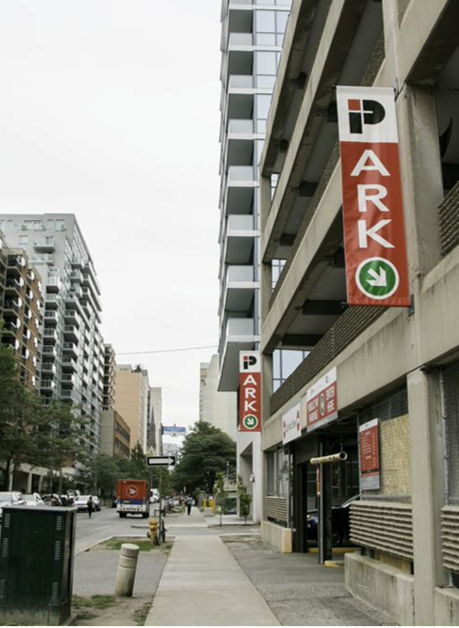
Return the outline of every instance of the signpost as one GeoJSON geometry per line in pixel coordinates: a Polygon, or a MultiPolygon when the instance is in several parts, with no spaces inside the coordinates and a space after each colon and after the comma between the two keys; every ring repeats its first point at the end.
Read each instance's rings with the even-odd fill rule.
{"type": "Polygon", "coordinates": [[[379,490],[381,485],[380,468],[379,443],[379,420],[376,418],[365,423],[359,426],[359,446],[360,462],[361,488],[364,490],[379,490]]]}
{"type": "Polygon", "coordinates": [[[175,466],[175,456],[147,456],[147,466],[175,466]]]}
{"type": "Polygon", "coordinates": [[[363,305],[393,307],[409,307],[411,303],[409,289],[400,164],[398,148],[398,133],[393,88],[365,87],[338,87],[337,89],[337,98],[342,177],[344,234],[346,265],[346,277],[349,305],[363,305]]]}

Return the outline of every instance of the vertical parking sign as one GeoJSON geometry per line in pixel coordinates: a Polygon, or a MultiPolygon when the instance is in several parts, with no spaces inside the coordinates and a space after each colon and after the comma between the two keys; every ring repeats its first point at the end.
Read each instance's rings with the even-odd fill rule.
{"type": "Polygon", "coordinates": [[[348,301],[350,305],[376,305],[388,307],[410,307],[407,257],[405,235],[395,102],[392,88],[337,87],[337,100],[342,176],[344,231],[348,301]]]}
{"type": "Polygon", "coordinates": [[[240,398],[239,417],[239,431],[252,432],[261,432],[261,366],[260,353],[256,351],[247,351],[245,352],[240,352],[240,387],[239,394],[240,398]]]}

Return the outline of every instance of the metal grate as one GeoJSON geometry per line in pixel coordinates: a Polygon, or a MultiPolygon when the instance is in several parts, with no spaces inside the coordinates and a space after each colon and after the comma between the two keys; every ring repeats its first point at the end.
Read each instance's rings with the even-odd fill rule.
{"type": "Polygon", "coordinates": [[[1,552],[0,554],[1,558],[8,558],[9,550],[9,538],[7,537],[2,539],[1,548],[1,552]]]}
{"type": "Polygon", "coordinates": [[[378,418],[382,421],[384,421],[407,415],[408,413],[408,398],[407,389],[405,388],[373,403],[369,406],[359,413],[359,423],[360,425],[374,418],[378,418]]]}
{"type": "Polygon", "coordinates": [[[441,249],[442,255],[446,255],[459,244],[459,181],[447,194],[439,206],[439,222],[441,249]]]}
{"type": "Polygon", "coordinates": [[[443,397],[445,421],[446,439],[447,473],[447,489],[448,503],[453,504],[459,504],[459,362],[443,371],[443,397]]]}

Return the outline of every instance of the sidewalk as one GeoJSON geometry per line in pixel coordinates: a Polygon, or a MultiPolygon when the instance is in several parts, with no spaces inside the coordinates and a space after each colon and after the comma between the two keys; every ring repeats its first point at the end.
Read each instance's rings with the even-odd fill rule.
{"type": "Polygon", "coordinates": [[[235,530],[233,535],[230,527],[243,522],[237,516],[224,516],[221,535],[211,534],[211,530],[219,521],[219,517],[204,518],[196,507],[191,514],[179,516],[168,526],[175,537],[173,547],[154,598],[153,605],[145,624],[149,626],[217,626],[284,625],[299,626],[316,625],[367,626],[394,625],[386,616],[352,597],[344,588],[343,554],[336,557],[337,568],[328,568],[318,564],[317,554],[282,554],[263,545],[253,525],[249,524],[245,534],[235,530]],[[186,527],[203,527],[202,534],[186,535],[186,527]]]}
{"type": "Polygon", "coordinates": [[[168,527],[175,529],[176,538],[154,599],[153,606],[145,622],[145,626],[204,626],[208,625],[237,626],[259,625],[263,626],[275,626],[280,624],[263,598],[241,569],[229,550],[218,536],[210,536],[204,532],[208,525],[197,508],[193,508],[191,515],[181,515],[168,527]],[[179,527],[203,527],[203,535],[180,536],[179,527]]]}

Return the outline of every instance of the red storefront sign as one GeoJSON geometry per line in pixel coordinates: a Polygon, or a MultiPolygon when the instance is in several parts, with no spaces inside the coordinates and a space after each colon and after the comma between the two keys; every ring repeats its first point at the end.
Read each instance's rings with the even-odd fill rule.
{"type": "Polygon", "coordinates": [[[261,362],[259,352],[250,351],[248,352],[240,352],[240,387],[239,392],[240,396],[239,419],[238,431],[257,432],[261,431],[261,362]]]}
{"type": "Polygon", "coordinates": [[[334,368],[314,384],[306,393],[306,423],[308,432],[324,425],[334,420],[338,417],[337,395],[337,373],[336,368],[334,368]]]}
{"type": "Polygon", "coordinates": [[[366,490],[376,490],[380,488],[380,468],[379,445],[379,419],[374,419],[363,424],[359,428],[359,451],[360,463],[361,489],[366,490]]]}
{"type": "Polygon", "coordinates": [[[398,142],[398,136],[394,96],[392,88],[337,87],[337,98],[342,177],[344,232],[348,301],[350,305],[376,305],[388,307],[410,306],[408,274],[398,142]]]}

